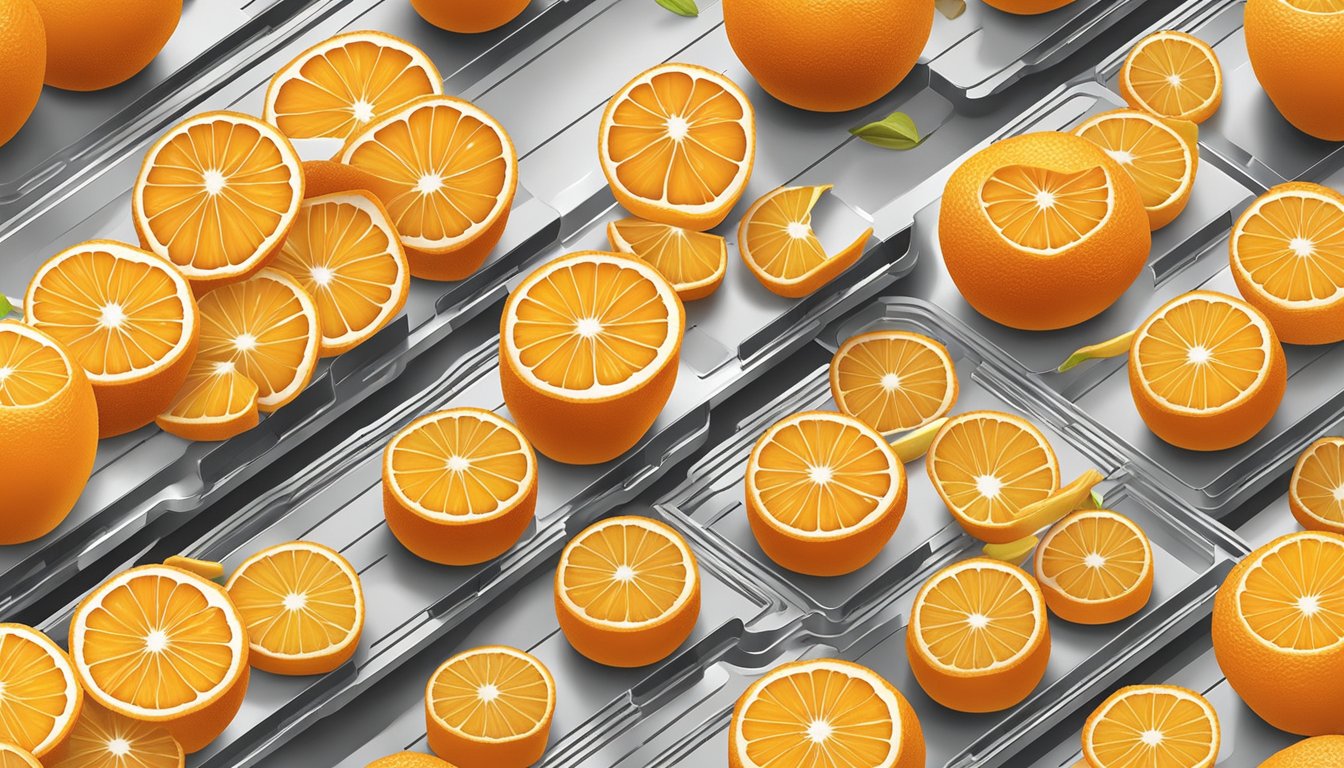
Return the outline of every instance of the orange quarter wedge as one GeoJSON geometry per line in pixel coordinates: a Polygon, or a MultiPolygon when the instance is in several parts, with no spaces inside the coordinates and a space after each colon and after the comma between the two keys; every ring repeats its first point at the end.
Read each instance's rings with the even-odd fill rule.
{"type": "Polygon", "coordinates": [[[5,706],[0,707],[0,741],[18,748],[40,759],[63,748],[83,709],[85,694],[72,667],[70,657],[44,634],[28,626],[4,622],[0,627],[0,685],[5,695],[5,706]]]}
{"type": "Polygon", "coordinates": [[[1148,602],[1153,589],[1154,568],[1151,544],[1141,528],[1126,517],[1110,510],[1085,510],[1072,513],[1055,524],[1041,540],[1036,549],[1033,569],[1051,611],[1064,620],[1082,624],[1104,624],[1119,621],[1140,611],[1148,602]]]}
{"type": "Polygon", "coordinates": [[[1137,109],[1122,109],[1101,113],[1085,121],[1074,130],[1076,134],[1095,143],[1124,168],[1138,186],[1149,221],[1150,229],[1157,230],[1172,222],[1188,204],[1198,168],[1197,126],[1190,121],[1159,117],[1137,109]]]}
{"type": "Polygon", "coordinates": [[[922,427],[947,414],[957,399],[959,385],[952,360],[946,348],[939,342],[924,335],[902,331],[874,331],[850,338],[843,343],[832,358],[829,375],[832,396],[841,411],[857,418],[886,436],[922,427]]]}
{"type": "Polygon", "coordinates": [[[529,766],[538,761],[545,750],[556,705],[555,682],[549,670],[531,654],[504,646],[488,646],[463,652],[445,661],[430,678],[426,690],[426,715],[429,746],[434,753],[452,761],[459,768],[503,768],[507,766],[529,766]]]}
{"type": "Polygon", "coordinates": [[[738,228],[738,245],[743,259],[754,276],[770,291],[786,298],[800,298],[811,294],[851,266],[861,257],[873,229],[867,228],[852,242],[834,255],[827,253],[812,228],[812,211],[822,195],[833,187],[825,186],[781,187],[760,198],[749,208],[738,228]]]}
{"type": "Polygon", "coordinates": [[[670,282],[682,301],[698,300],[712,294],[721,284],[726,273],[727,261],[727,247],[725,239],[717,235],[634,218],[627,218],[607,224],[608,239],[614,251],[630,254],[650,263],[670,282]]]}
{"type": "Polygon", "coordinates": [[[184,768],[185,756],[181,746],[165,729],[155,724],[138,721],[110,710],[94,702],[87,702],[59,760],[50,763],[51,768],[184,768]]]}
{"type": "Polygon", "coordinates": [[[1165,30],[1148,35],[1132,48],[1122,66],[1119,77],[1119,91],[1130,106],[1159,116],[1202,123],[1216,112],[1221,103],[1223,87],[1221,66],[1213,49],[1205,42],[1184,32],[1165,30]]]}
{"type": "Polygon", "coordinates": [[[1311,444],[1299,457],[1290,479],[1289,498],[1291,512],[1300,525],[1307,529],[1344,534],[1344,437],[1322,437],[1311,444]]]}
{"type": "Polygon", "coordinates": [[[1211,768],[1218,757],[1221,739],[1219,720],[1216,711],[1204,696],[1183,687],[1168,685],[1136,685],[1122,688],[1109,696],[1087,719],[1082,735],[1083,753],[1089,765],[1100,768],[1211,768]]]}

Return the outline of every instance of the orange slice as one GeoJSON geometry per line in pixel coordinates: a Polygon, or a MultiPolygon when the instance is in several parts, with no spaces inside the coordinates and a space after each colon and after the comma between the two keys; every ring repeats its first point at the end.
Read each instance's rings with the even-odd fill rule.
{"type": "Polygon", "coordinates": [[[702,232],[721,224],[743,193],[754,166],[756,135],[754,111],[743,90],[719,72],[690,64],[664,63],[639,74],[611,98],[602,117],[599,132],[599,157],[616,201],[639,218],[702,232]]]}
{"type": "Polygon", "coordinates": [[[517,427],[490,411],[472,408],[453,408],[420,417],[399,431],[387,444],[383,460],[384,513],[390,530],[409,551],[424,559],[448,565],[465,565],[486,562],[505,552],[517,542],[534,519],[537,490],[537,460],[530,444],[517,427]]]}
{"type": "Polygon", "coordinates": [[[1084,510],[1070,514],[1051,528],[1036,548],[1033,570],[1051,611],[1064,620],[1082,624],[1104,624],[1119,621],[1140,611],[1148,603],[1153,587],[1153,556],[1149,540],[1142,530],[1128,518],[1110,510],[1084,510]]]}
{"type": "Polygon", "coordinates": [[[51,768],[183,768],[185,761],[183,749],[163,727],[130,718],[107,709],[94,702],[86,705],[59,760],[51,764],[51,768]]]}
{"type": "Polygon", "coordinates": [[[692,634],[700,611],[700,577],[695,557],[683,537],[668,525],[644,517],[622,516],[599,521],[574,537],[563,551],[555,575],[555,604],[561,630],[574,648],[593,661],[615,667],[642,667],[670,656],[692,634]]]}
{"type": "Polygon", "coordinates": [[[628,218],[608,223],[607,234],[614,251],[633,255],[653,265],[670,282],[682,301],[691,301],[707,297],[719,287],[726,273],[727,261],[727,245],[724,238],[711,234],[634,218],[628,218]]]}
{"type": "Polygon", "coordinates": [[[511,294],[502,312],[500,344],[500,374],[505,403],[515,421],[537,450],[554,460],[572,464],[594,464],[611,460],[633,447],[652,425],[669,397],[677,375],[685,323],[685,311],[672,286],[650,264],[627,256],[585,251],[555,259],[534,270],[511,294]]]}
{"type": "Polygon", "coordinates": [[[71,619],[69,645],[79,681],[92,700],[113,711],[141,722],[159,724],[171,734],[188,754],[201,750],[225,729],[241,705],[249,680],[247,635],[242,618],[222,586],[182,570],[162,565],[147,565],[129,569],[105,581],[82,601],[71,619]]]}
{"type": "Polygon", "coordinates": [[[1119,88],[1122,96],[1131,107],[1159,116],[1201,123],[1213,115],[1221,104],[1223,87],[1221,66],[1213,49],[1204,41],[1183,32],[1167,30],[1153,33],[1144,38],[1131,50],[1122,66],[1119,76],[1119,88]]]}
{"type": "Polygon", "coordinates": [[[1139,414],[1157,437],[1181,448],[1206,451],[1226,449],[1247,442],[1271,420],[1285,392],[1287,373],[1284,353],[1273,328],[1263,314],[1241,300],[1213,292],[1197,291],[1184,294],[1164,304],[1140,326],[1134,337],[1129,358],[1129,385],[1139,414]]]}
{"type": "Polygon", "coordinates": [[[526,766],[537,762],[545,750],[556,703],[555,682],[549,670],[536,658],[522,651],[502,646],[487,646],[460,653],[447,660],[431,676],[426,689],[426,711],[428,742],[433,752],[466,768],[492,766],[526,766]]]}
{"type": "Polygon", "coordinates": [[[55,338],[86,372],[98,403],[100,436],[107,437],[127,433],[150,423],[171,401],[185,379],[196,354],[200,326],[197,305],[187,282],[176,268],[157,256],[119,242],[101,240],[82,243],[60,252],[41,266],[29,285],[24,302],[27,323],[55,338]]]}
{"type": "Polygon", "coordinates": [[[0,743],[0,768],[43,768],[42,764],[29,752],[19,747],[8,744],[0,743]]]}
{"type": "Polygon", "coordinates": [[[262,117],[293,139],[320,138],[346,139],[355,132],[421,96],[442,94],[443,79],[430,58],[421,50],[403,39],[377,31],[356,31],[336,35],[306,50],[279,70],[270,82],[266,95],[262,117]]]}
{"type": "Polygon", "coordinates": [[[1025,699],[1043,678],[1050,654],[1050,636],[1044,599],[1038,583],[1020,568],[980,556],[945,567],[934,574],[916,594],[906,632],[907,654],[916,680],[930,697],[948,708],[963,712],[991,712],[1010,708],[1025,699]]]}
{"type": "Polygon", "coordinates": [[[1082,736],[1083,754],[1093,768],[1212,768],[1218,756],[1221,732],[1217,713],[1205,697],[1186,688],[1169,685],[1136,685],[1122,688],[1109,696],[1087,719],[1082,736]]]}
{"type": "Polygon", "coordinates": [[[0,741],[23,750],[39,759],[64,747],[84,705],[84,694],[67,654],[40,631],[21,624],[3,623],[0,627],[0,688],[4,693],[0,714],[0,741]]]}
{"type": "Polygon", "coordinates": [[[925,741],[918,717],[902,693],[870,668],[837,659],[818,659],[781,664],[751,685],[737,701],[729,728],[729,768],[824,768],[861,765],[865,768],[922,768],[925,764],[925,741]]]}
{"type": "Polygon", "coordinates": [[[1261,196],[1240,216],[1231,233],[1230,250],[1232,271],[1240,293],[1251,304],[1265,314],[1284,343],[1321,344],[1344,340],[1344,196],[1332,189],[1314,183],[1292,182],[1274,187],[1261,196]]]}
{"type": "Polygon", "coordinates": [[[863,254],[865,245],[872,234],[872,228],[867,228],[852,242],[835,255],[828,255],[813,230],[811,213],[821,196],[831,189],[831,185],[816,186],[780,187],[757,200],[746,213],[738,228],[738,245],[744,261],[755,277],[771,292],[787,298],[801,298],[814,292],[854,264],[863,254]]]}
{"type": "Polygon", "coordinates": [[[920,334],[901,331],[875,331],[854,336],[843,343],[833,357],[830,366],[830,387],[832,396],[841,411],[857,418],[886,436],[924,426],[947,414],[957,399],[958,383],[953,362],[947,350],[941,343],[920,334]]]}
{"type": "Polygon", "coordinates": [[[374,122],[349,138],[338,159],[378,180],[378,189],[370,190],[380,197],[404,246],[412,275],[431,280],[458,280],[472,274],[502,237],[517,187],[518,163],[515,148],[504,128],[494,118],[468,101],[446,96],[425,96],[374,122]]]}
{"type": "Polygon", "coordinates": [[[1138,186],[1151,229],[1156,230],[1167,225],[1178,216],[1188,203],[1198,166],[1197,126],[1189,121],[1161,118],[1136,109],[1120,109],[1095,115],[1076,128],[1074,133],[1095,143],[1122,166],[1138,186]]]}
{"type": "Polygon", "coordinates": [[[1309,530],[1344,533],[1344,437],[1322,437],[1311,444],[1300,456],[1296,463],[1290,480],[1289,499],[1291,512],[1300,525],[1309,530]]]}
{"type": "Polygon", "coordinates": [[[319,355],[331,357],[352,349],[384,328],[404,307],[409,291],[410,275],[404,249],[383,205],[369,192],[355,191],[305,199],[297,220],[272,266],[293,278],[315,302],[321,327],[319,355]]]}
{"type": "Polygon", "coordinates": [[[875,558],[894,533],[904,513],[908,490],[903,464],[882,436],[858,419],[837,413],[814,411],[791,415],[775,423],[758,439],[749,458],[746,473],[747,517],[759,546],[774,562],[789,570],[812,575],[839,575],[857,570],[875,558]]]}
{"type": "Polygon", "coordinates": [[[154,420],[164,431],[187,440],[200,441],[220,441],[228,439],[259,425],[258,395],[260,390],[253,381],[239,371],[234,363],[198,359],[191,369],[183,386],[167,409],[154,420]]]}
{"type": "Polygon", "coordinates": [[[241,280],[256,272],[278,251],[295,220],[305,189],[300,160],[289,140],[273,126],[249,116],[232,112],[209,112],[192,117],[173,127],[152,146],[143,163],[132,194],[133,218],[142,246],[178,266],[199,294],[221,284],[241,280]]]}

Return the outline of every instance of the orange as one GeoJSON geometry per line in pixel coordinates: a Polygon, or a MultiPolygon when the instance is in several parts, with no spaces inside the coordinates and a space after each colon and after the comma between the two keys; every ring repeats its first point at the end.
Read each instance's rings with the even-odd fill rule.
{"type": "Polygon", "coordinates": [[[1216,112],[1221,103],[1223,87],[1221,66],[1213,49],[1205,42],[1184,32],[1166,30],[1152,33],[1139,41],[1129,53],[1119,73],[1120,94],[1131,107],[1163,117],[1202,123],[1216,112]]]}
{"type": "Polygon", "coordinates": [[[466,651],[450,658],[433,673],[426,687],[426,712],[428,743],[434,753],[463,768],[500,768],[531,765],[539,760],[545,750],[556,703],[555,682],[549,670],[536,658],[522,651],[502,646],[488,646],[466,651]]]}
{"type": "Polygon", "coordinates": [[[830,412],[812,411],[791,415],[773,424],[757,441],[747,463],[745,486],[747,518],[760,548],[777,564],[792,571],[817,576],[839,575],[856,571],[876,557],[894,533],[905,511],[908,490],[904,466],[883,436],[856,418],[830,412]]]}
{"type": "Polygon", "coordinates": [[[98,446],[98,415],[94,393],[82,368],[75,364],[62,346],[46,334],[14,320],[0,320],[0,435],[4,436],[0,443],[0,497],[6,501],[0,511],[0,544],[16,544],[36,539],[56,528],[74,507],[91,474],[98,446]]]}
{"type": "Polygon", "coordinates": [[[357,650],[365,619],[365,604],[360,578],[351,564],[337,551],[315,542],[295,541],[269,547],[247,558],[230,577],[225,588],[243,620],[249,637],[249,662],[260,670],[283,675],[311,675],[329,673],[348,661],[357,650]]]}
{"type": "Polygon", "coordinates": [[[727,245],[724,237],[635,218],[628,218],[608,223],[607,234],[613,251],[633,255],[653,265],[671,284],[683,302],[705,298],[714,292],[724,280],[727,264],[727,245]]]}
{"type": "Polygon", "coordinates": [[[301,166],[305,181],[305,198],[320,197],[340,192],[365,191],[377,193],[383,190],[384,185],[379,178],[371,173],[335,160],[312,160],[303,162],[301,166]]]}
{"type": "Polygon", "coordinates": [[[1122,688],[1113,693],[1088,717],[1082,734],[1083,754],[1092,768],[1212,768],[1218,757],[1221,735],[1217,713],[1205,697],[1189,689],[1170,685],[1135,685],[1122,688]]]}
{"type": "Polygon", "coordinates": [[[0,743],[0,768],[43,768],[42,764],[28,751],[16,746],[0,743]]]}
{"type": "Polygon", "coordinates": [[[1075,0],[984,0],[986,4],[1004,12],[1019,15],[1036,15],[1052,11],[1070,4],[1075,0]]]}
{"type": "Polygon", "coordinates": [[[837,0],[821,3],[805,0],[724,0],[723,9],[725,31],[737,57],[765,91],[781,101],[801,109],[825,112],[849,111],[873,103],[896,87],[911,72],[932,32],[934,0],[837,0]]]}
{"type": "Polygon", "coordinates": [[[88,375],[98,403],[100,436],[109,437],[132,431],[147,424],[173,401],[196,357],[200,324],[197,304],[186,279],[176,268],[157,256],[117,242],[102,240],[82,243],[62,251],[41,266],[29,284],[24,303],[27,322],[58,340],[88,375]]]}
{"type": "Polygon", "coordinates": [[[1259,197],[1239,218],[1233,228],[1230,243],[1232,274],[1243,297],[1269,319],[1279,337],[1288,344],[1323,344],[1344,340],[1344,196],[1332,189],[1314,183],[1292,182],[1275,186],[1259,197]]]}
{"type": "Polygon", "coordinates": [[[164,47],[176,29],[182,13],[183,0],[121,0],[113,4],[100,0],[34,0],[43,17],[46,34],[46,83],[57,88],[78,91],[100,90],[122,83],[145,69],[164,47]]]}
{"type": "Polygon", "coordinates": [[[1097,114],[1074,129],[1076,134],[1095,143],[1124,168],[1138,186],[1151,229],[1156,230],[1166,226],[1178,216],[1188,203],[1198,167],[1198,128],[1193,122],[1159,117],[1136,109],[1122,109],[1097,114]]]}
{"type": "Polygon", "coordinates": [[[517,186],[518,166],[515,148],[505,130],[494,118],[469,102],[448,96],[425,96],[368,125],[348,139],[338,160],[377,179],[379,188],[370,190],[380,197],[401,237],[413,275],[432,280],[459,280],[473,273],[497,244],[505,228],[517,186]]]}
{"type": "Polygon", "coordinates": [[[554,460],[575,465],[607,462],[634,446],[654,422],[669,397],[676,379],[685,324],[685,311],[672,286],[647,262],[616,254],[582,251],[552,260],[533,271],[511,293],[502,312],[499,355],[501,384],[508,411],[537,450],[554,460]]]}
{"type": "Polygon", "coordinates": [[[720,225],[743,193],[754,166],[756,135],[754,111],[744,92],[723,74],[695,65],[665,62],[636,76],[611,98],[602,117],[599,132],[599,158],[616,201],[637,217],[673,226],[701,231],[720,225]]]}
{"type": "Polygon", "coordinates": [[[1299,457],[1292,473],[1289,490],[1290,509],[1295,519],[1306,529],[1344,534],[1344,437],[1322,437],[1311,444],[1299,457]]]}
{"type": "Polygon", "coordinates": [[[873,230],[869,227],[836,255],[827,254],[812,228],[811,213],[821,196],[831,189],[831,185],[817,186],[781,187],[760,198],[749,209],[738,228],[738,245],[744,261],[755,277],[770,291],[786,298],[800,298],[811,294],[835,278],[859,259],[873,230]]]}
{"type": "Polygon", "coordinates": [[[259,422],[259,386],[238,370],[234,362],[220,362],[198,358],[190,370],[185,382],[168,408],[154,419],[158,426],[169,433],[191,441],[224,441],[256,426],[259,422]]]}
{"type": "Polygon", "coordinates": [[[1259,768],[1344,768],[1344,735],[1327,735],[1305,739],[1276,753],[1260,764],[1259,768]]]}
{"type": "Polygon", "coordinates": [[[1150,429],[1160,438],[1181,448],[1205,451],[1220,450],[1243,444],[1269,423],[1285,393],[1287,374],[1285,355],[1273,328],[1263,314],[1239,299],[1212,292],[1194,291],[1169,300],[1143,323],[1134,336],[1129,361],[1129,382],[1138,412],[1150,429]]]}
{"type": "Polygon", "coordinates": [[[1153,556],[1150,542],[1142,530],[1128,518],[1110,510],[1084,510],[1072,513],[1053,526],[1036,547],[1033,570],[1051,611],[1064,620],[1084,624],[1105,624],[1122,620],[1140,611],[1148,603],[1153,587],[1153,556]]]}
{"type": "Polygon", "coordinates": [[[867,424],[885,436],[922,427],[947,414],[957,399],[959,385],[952,360],[946,348],[939,342],[924,335],[902,331],[874,331],[852,337],[843,343],[832,358],[829,371],[831,394],[839,409],[867,424]]]}
{"type": "Polygon", "coordinates": [[[417,47],[395,36],[375,31],[355,31],[336,35],[309,48],[280,69],[271,80],[266,94],[262,117],[293,139],[314,138],[346,139],[369,123],[382,118],[421,96],[442,94],[442,77],[430,58],[417,47]]]}
{"type": "Polygon", "coordinates": [[[826,768],[844,766],[871,768],[922,768],[925,764],[925,740],[917,715],[904,696],[894,686],[871,669],[839,659],[817,659],[781,664],[753,683],[736,702],[729,729],[728,768],[826,768]]]}
{"type": "Polygon", "coordinates": [[[63,750],[60,759],[49,763],[52,768],[183,768],[185,761],[183,749],[165,729],[157,725],[136,720],[109,710],[94,702],[88,702],[85,707],[63,750]]]}
{"type": "Polygon", "coordinates": [[[68,655],[44,634],[37,630],[21,624],[3,623],[0,627],[0,687],[4,690],[5,704],[0,710],[0,742],[17,747],[39,759],[64,747],[84,705],[84,694],[68,655]]]}
{"type": "Polygon", "coordinates": [[[379,758],[368,764],[365,768],[455,768],[451,764],[439,758],[415,752],[402,752],[379,758]]]}
{"type": "Polygon", "coordinates": [[[608,666],[623,667],[646,666],[668,657],[690,637],[700,612],[700,577],[695,557],[683,537],[668,525],[644,517],[620,516],[597,522],[575,536],[563,550],[555,575],[555,607],[561,629],[573,647],[589,659],[608,666]]]}
{"type": "Polygon", "coordinates": [[[1231,570],[1218,591],[1213,609],[1212,636],[1216,658],[1229,684],[1255,713],[1275,728],[1302,736],[1344,733],[1344,690],[1336,683],[1344,673],[1344,580],[1344,537],[1330,533],[1308,531],[1284,535],[1253,551],[1231,570]]]}
{"type": "Polygon", "coordinates": [[[939,238],[944,262],[960,293],[973,308],[997,323],[1025,330],[1050,330],[1076,325],[1102,312],[1123,294],[1145,266],[1151,243],[1149,221],[1139,188],[1123,167],[1092,142],[1067,133],[1043,132],[1017,136],[988,145],[963,162],[947,179],[939,215],[939,238]]]}
{"type": "Polygon", "coordinates": [[[925,583],[915,597],[906,634],[907,653],[914,676],[926,693],[941,705],[960,712],[990,712],[1010,708],[1025,699],[1042,679],[1050,655],[1050,635],[1043,596],[1037,582],[1020,568],[980,556],[942,568],[925,583]]]}
{"type": "Polygon", "coordinates": [[[2,0],[0,4],[0,106],[0,147],[8,142],[23,126],[35,108],[41,93],[46,67],[46,36],[42,18],[37,7],[32,0],[2,0]]]}
{"type": "Polygon", "coordinates": [[[1334,142],[1344,140],[1344,85],[1336,74],[1344,68],[1344,54],[1337,42],[1344,33],[1344,3],[1339,0],[1247,0],[1244,15],[1244,31],[1247,53],[1257,79],[1277,109],[1296,128],[1316,138],[1334,142]]]}
{"type": "Polygon", "coordinates": [[[482,33],[501,27],[518,17],[526,8],[531,0],[492,0],[488,3],[477,0],[411,0],[412,7],[428,22],[448,31],[460,33],[482,33]]]}
{"type": "Polygon", "coordinates": [[[514,545],[533,521],[537,494],[537,462],[533,449],[517,427],[492,412],[473,408],[454,408],[420,417],[399,431],[385,447],[383,463],[383,507],[390,531],[412,552],[423,559],[450,565],[476,564],[495,558],[514,545]]]}
{"type": "Polygon", "coordinates": [[[145,158],[133,190],[132,205],[134,223],[143,247],[177,264],[199,294],[223,284],[244,279],[263,267],[278,251],[295,220],[305,191],[300,160],[289,140],[272,125],[236,112],[209,112],[192,117],[173,127],[154,144],[145,158]]]}
{"type": "Polygon", "coordinates": [[[146,565],[123,571],[104,582],[81,601],[71,620],[69,644],[78,680],[92,700],[115,712],[141,722],[159,724],[173,736],[188,755],[202,749],[227,727],[242,703],[249,679],[247,634],[241,616],[221,586],[186,571],[164,565],[146,565]]]}

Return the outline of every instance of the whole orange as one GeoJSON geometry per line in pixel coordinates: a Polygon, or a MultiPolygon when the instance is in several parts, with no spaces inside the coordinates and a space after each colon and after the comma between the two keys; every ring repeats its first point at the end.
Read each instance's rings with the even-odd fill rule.
{"type": "Polygon", "coordinates": [[[456,33],[483,33],[500,27],[519,17],[531,0],[411,0],[412,7],[428,22],[440,28],[456,33]]]}
{"type": "Polygon", "coordinates": [[[1001,11],[1017,15],[1035,15],[1049,12],[1070,4],[1075,0],[983,0],[986,4],[1001,11]]]}
{"type": "Polygon", "coordinates": [[[1327,735],[1305,739],[1276,753],[1260,764],[1259,768],[1344,768],[1344,735],[1327,735]]]}
{"type": "Polygon", "coordinates": [[[42,18],[32,0],[0,0],[0,145],[7,143],[22,127],[36,106],[42,87],[45,72],[47,43],[42,18]]]}
{"type": "Polygon", "coordinates": [[[1339,75],[1344,68],[1344,3],[1307,0],[1247,0],[1244,15],[1244,33],[1248,55],[1257,79],[1280,113],[1298,129],[1312,136],[1329,141],[1344,141],[1344,79],[1339,75]]]}
{"type": "Polygon", "coordinates": [[[934,0],[723,0],[724,29],[737,56],[765,91],[787,104],[810,111],[833,112],[853,110],[878,100],[898,85],[913,68],[932,31],[934,0]]]}
{"type": "Polygon", "coordinates": [[[47,43],[46,83],[57,88],[76,91],[100,90],[122,83],[145,69],[166,44],[179,23],[183,0],[34,0],[45,24],[47,43]]]}

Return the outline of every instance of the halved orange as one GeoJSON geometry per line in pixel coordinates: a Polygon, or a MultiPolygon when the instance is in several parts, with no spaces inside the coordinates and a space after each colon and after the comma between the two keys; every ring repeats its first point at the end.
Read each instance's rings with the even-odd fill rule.
{"type": "Polygon", "coordinates": [[[743,193],[754,166],[756,137],[754,110],[742,89],[723,74],[692,64],[666,63],[648,69],[630,81],[611,98],[601,120],[598,145],[602,167],[617,202],[639,218],[702,232],[721,224],[743,193]]]}
{"type": "Polygon", "coordinates": [[[810,295],[851,266],[863,255],[864,248],[873,231],[871,227],[866,229],[852,242],[834,255],[828,254],[813,230],[811,213],[821,196],[831,189],[832,185],[780,187],[760,198],[749,208],[738,228],[738,244],[743,260],[756,278],[770,291],[786,298],[799,298],[810,295]]]}
{"type": "Polygon", "coordinates": [[[1135,685],[1122,688],[1113,693],[1088,717],[1082,735],[1083,754],[1092,768],[1212,768],[1218,757],[1221,733],[1217,712],[1205,697],[1189,689],[1171,685],[1135,685]]]}
{"type": "Polygon", "coordinates": [[[924,768],[926,752],[925,740],[917,715],[904,696],[887,680],[867,667],[836,659],[815,659],[788,663],[776,667],[749,686],[735,705],[729,731],[728,767],[733,768],[828,768],[846,766],[869,768],[924,768]]]}
{"type": "Polygon", "coordinates": [[[191,369],[186,380],[167,410],[157,416],[155,421],[162,430],[184,439],[196,441],[220,441],[228,439],[259,425],[258,397],[259,389],[256,383],[239,371],[235,362],[217,362],[207,359],[197,359],[191,369]]]}
{"type": "Polygon", "coordinates": [[[592,465],[610,460],[634,446],[652,425],[668,399],[676,379],[685,324],[684,308],[671,285],[649,263],[624,255],[585,251],[557,258],[536,269],[513,290],[502,312],[500,340],[500,376],[505,402],[515,422],[539,452],[558,462],[592,465]]]}
{"type": "Polygon", "coordinates": [[[434,753],[464,768],[483,768],[531,765],[539,760],[545,750],[556,704],[555,682],[549,670],[531,654],[504,646],[487,646],[466,651],[450,658],[433,673],[426,687],[426,712],[428,743],[434,753]]]}
{"type": "Polygon", "coordinates": [[[64,747],[84,707],[84,692],[72,667],[70,657],[42,632],[22,624],[4,623],[0,625],[0,690],[5,694],[0,701],[0,742],[16,746],[39,759],[64,747]]]}
{"type": "Polygon", "coordinates": [[[1215,292],[1195,291],[1178,296],[1162,306],[1141,325],[1133,339],[1129,361],[1130,388],[1139,414],[1156,436],[1176,446],[1192,450],[1210,451],[1230,448],[1250,440],[1272,419],[1286,389],[1287,369],[1283,350],[1270,322],[1257,309],[1238,299],[1215,292]]]}
{"type": "Polygon", "coordinates": [[[437,757],[417,752],[404,751],[376,759],[368,764],[365,768],[455,768],[453,765],[437,757]]]}
{"type": "Polygon", "coordinates": [[[1296,463],[1290,480],[1289,495],[1290,509],[1297,522],[1309,530],[1327,531],[1344,534],[1344,437],[1322,437],[1312,443],[1300,456],[1296,463]]]}
{"type": "Polygon", "coordinates": [[[614,251],[633,255],[653,265],[671,284],[683,301],[697,300],[712,294],[721,284],[726,273],[727,261],[727,245],[725,239],[717,235],[635,218],[627,218],[608,223],[607,232],[609,241],[614,251]]]}
{"type": "Polygon", "coordinates": [[[663,660],[683,644],[693,631],[700,611],[700,578],[696,559],[683,537],[668,525],[645,517],[619,516],[594,523],[572,539],[562,553],[555,575],[555,605],[560,627],[573,647],[591,660],[614,667],[640,667],[663,660]]]}
{"type": "Polygon", "coordinates": [[[980,556],[950,565],[936,572],[916,594],[906,632],[907,655],[916,680],[931,698],[950,709],[965,712],[991,712],[1010,708],[1025,699],[1043,678],[1050,655],[1050,635],[1044,599],[1037,581],[1018,567],[980,556]]]}
{"type": "Polygon", "coordinates": [[[43,768],[42,764],[28,751],[16,746],[0,742],[0,768],[43,768]]]}
{"type": "Polygon", "coordinates": [[[1051,611],[1062,619],[1080,624],[1102,624],[1116,622],[1135,614],[1146,605],[1152,593],[1154,564],[1151,544],[1141,528],[1128,518],[1110,510],[1083,510],[1072,513],[1055,524],[1036,547],[1033,570],[1051,611]]]}
{"type": "Polygon", "coordinates": [[[501,123],[468,101],[446,96],[425,96],[372,123],[350,137],[341,152],[339,160],[378,179],[378,189],[372,189],[385,206],[405,248],[411,272],[418,277],[435,280],[459,280],[475,272],[502,236],[517,188],[518,164],[515,147],[501,123]]]}
{"type": "Polygon", "coordinates": [[[1255,200],[1234,225],[1230,241],[1230,256],[1233,276],[1242,296],[1268,318],[1282,341],[1297,344],[1323,344],[1344,340],[1344,196],[1329,187],[1307,182],[1292,182],[1275,186],[1255,200]]]}
{"type": "Polygon", "coordinates": [[[1197,125],[1189,121],[1158,117],[1137,109],[1121,109],[1101,113],[1086,120],[1074,130],[1076,134],[1097,144],[1113,159],[1120,164],[1137,184],[1149,219],[1150,229],[1156,230],[1167,225],[1178,216],[1188,203],[1198,167],[1197,125]]]}
{"type": "Polygon", "coordinates": [[[195,357],[200,329],[198,309],[188,282],[175,267],[153,254],[115,241],[95,240],[70,247],[43,263],[30,283],[24,301],[26,322],[57,340],[86,372],[98,403],[100,436],[107,437],[130,432],[147,424],[170,403],[184,381],[195,357]]]}
{"type": "Polygon", "coordinates": [[[369,191],[354,191],[305,199],[296,223],[271,266],[293,278],[315,301],[321,328],[319,355],[326,357],[343,353],[372,337],[403,309],[409,292],[410,276],[404,249],[384,207],[369,191]]]}
{"type": "Polygon", "coordinates": [[[461,565],[481,563],[499,556],[515,544],[532,522],[536,503],[538,470],[536,457],[530,444],[516,426],[492,412],[474,408],[454,408],[422,416],[401,429],[386,445],[383,461],[383,506],[389,529],[406,548],[421,558],[442,564],[461,565]]]}
{"type": "Polygon", "coordinates": [[[50,764],[52,768],[184,768],[185,758],[182,747],[163,727],[150,723],[142,722],[112,711],[90,700],[86,705],[58,761],[50,764]]]}
{"type": "Polygon", "coordinates": [[[431,59],[419,48],[400,38],[381,32],[364,30],[339,34],[309,48],[280,69],[271,80],[266,94],[262,117],[293,139],[320,138],[346,139],[364,126],[393,112],[418,97],[443,93],[443,79],[431,59]]]}
{"type": "Polygon", "coordinates": [[[874,331],[851,337],[842,344],[831,360],[829,376],[832,397],[841,411],[857,418],[886,436],[924,426],[947,414],[957,399],[959,385],[952,360],[946,348],[939,342],[921,334],[902,331],[874,331]]]}
{"type": "Polygon", "coordinates": [[[1121,95],[1130,106],[1159,116],[1201,123],[1213,115],[1221,104],[1223,87],[1221,66],[1213,49],[1205,42],[1184,32],[1165,30],[1152,33],[1139,41],[1129,53],[1120,70],[1119,87],[1121,95]]]}
{"type": "Polygon", "coordinates": [[[296,218],[304,193],[304,180],[299,157],[287,138],[270,124],[236,112],[207,112],[190,118],[173,127],[153,145],[144,160],[132,194],[133,220],[143,247],[178,266],[199,294],[222,284],[243,279],[259,270],[279,249],[296,218]]]}

